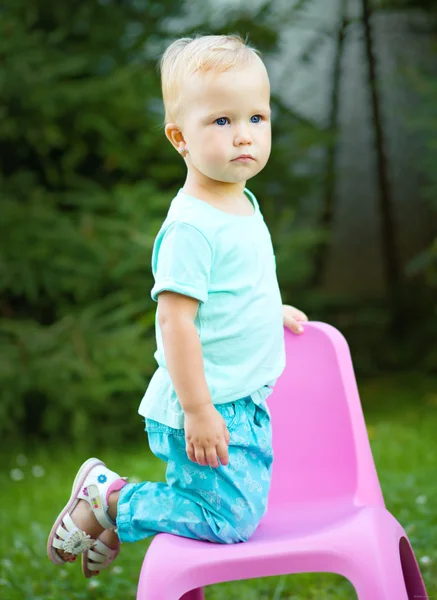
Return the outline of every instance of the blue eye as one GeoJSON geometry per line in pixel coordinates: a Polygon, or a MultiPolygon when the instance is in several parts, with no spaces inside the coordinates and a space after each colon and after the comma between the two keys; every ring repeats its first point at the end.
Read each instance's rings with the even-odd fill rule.
{"type": "Polygon", "coordinates": [[[215,123],[216,123],[221,126],[226,125],[226,122],[230,120],[226,117],[221,117],[223,118],[216,119],[215,123]]]}
{"type": "Polygon", "coordinates": [[[254,123],[259,123],[261,120],[261,116],[259,115],[255,115],[251,117],[251,122],[254,123]]]}

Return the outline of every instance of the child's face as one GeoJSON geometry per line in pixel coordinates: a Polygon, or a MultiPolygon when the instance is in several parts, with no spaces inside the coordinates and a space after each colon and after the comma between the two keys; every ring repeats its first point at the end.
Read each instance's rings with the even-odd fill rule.
{"type": "Polygon", "coordinates": [[[185,158],[188,169],[193,174],[197,173],[216,181],[232,183],[244,182],[259,173],[267,163],[271,151],[270,88],[267,72],[262,62],[257,60],[243,69],[232,69],[223,73],[196,75],[189,80],[184,91],[184,102],[182,110],[181,130],[188,153],[185,158]],[[253,156],[252,160],[234,160],[242,154],[253,156]]]}

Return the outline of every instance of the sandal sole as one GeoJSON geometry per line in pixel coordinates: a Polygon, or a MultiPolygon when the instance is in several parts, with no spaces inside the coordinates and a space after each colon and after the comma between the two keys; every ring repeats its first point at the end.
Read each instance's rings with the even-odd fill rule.
{"type": "Polygon", "coordinates": [[[57,518],[49,534],[47,545],[47,553],[48,557],[54,564],[61,565],[69,561],[62,559],[59,555],[52,543],[56,535],[56,531],[66,515],[77,501],[77,495],[91,469],[98,465],[105,465],[102,461],[96,458],[90,458],[82,464],[77,473],[73,483],[71,495],[69,500],[57,518]]]}

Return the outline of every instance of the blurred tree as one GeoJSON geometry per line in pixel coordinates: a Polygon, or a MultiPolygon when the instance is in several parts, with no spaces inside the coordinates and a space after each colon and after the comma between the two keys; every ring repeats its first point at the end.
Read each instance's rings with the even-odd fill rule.
{"type": "MultiPolygon", "coordinates": [[[[0,434],[37,434],[79,439],[91,434],[95,439],[132,437],[133,430],[139,434],[137,404],[154,369],[154,304],[149,297],[152,284],[150,260],[154,238],[164,217],[173,193],[183,182],[185,167],[163,135],[162,124],[163,113],[156,59],[173,37],[168,22],[183,15],[183,4],[175,0],[79,1],[50,5],[42,0],[6,0],[0,11],[0,147],[2,180],[0,344],[2,400],[0,406],[0,434]]],[[[290,242],[289,227],[294,212],[289,203],[278,219],[279,201],[289,187],[294,187],[296,200],[307,190],[312,177],[297,175],[289,167],[291,154],[301,155],[320,142],[316,128],[301,121],[278,103],[276,108],[281,124],[271,168],[258,183],[258,190],[268,190],[267,217],[276,223],[283,262],[292,249],[304,259],[286,273],[285,286],[305,276],[304,250],[312,245],[315,233],[298,236],[290,242]],[[282,171],[279,186],[269,184],[282,171]],[[294,138],[294,151],[283,152],[294,138]]],[[[231,14],[228,31],[249,32],[251,41],[265,51],[273,50],[277,41],[274,24],[264,24],[271,8],[262,7],[254,23],[248,13],[231,14]]],[[[198,23],[194,31],[205,31],[198,23]]]]}
{"type": "MultiPolygon", "coordinates": [[[[153,281],[150,266],[152,245],[172,198],[185,179],[185,166],[163,135],[163,109],[156,60],[173,38],[194,33],[240,33],[261,50],[268,62],[280,58],[281,34],[316,0],[296,0],[292,3],[260,2],[241,4],[169,0],[78,0],[50,5],[42,0],[5,0],[0,9],[0,148],[2,213],[0,237],[1,290],[0,305],[0,384],[3,392],[0,407],[0,435],[32,434],[70,439],[129,439],[142,433],[136,408],[155,367],[154,304],[149,297],[153,281]]],[[[322,33],[337,44],[337,57],[332,66],[331,122],[323,126],[303,116],[274,89],[272,95],[274,145],[268,167],[249,185],[258,196],[273,239],[283,299],[306,310],[311,318],[335,323],[344,310],[354,314],[352,327],[365,328],[359,317],[370,309],[359,299],[327,298],[317,283],[324,262],[315,260],[314,248],[324,251],[332,233],[334,161],[342,39],[347,18],[342,14],[333,28],[322,33]],[[325,197],[324,218],[304,210],[309,198],[325,197]]],[[[434,248],[411,265],[435,285],[434,248]]],[[[392,340],[383,336],[385,323],[379,329],[372,316],[373,337],[378,339],[378,352],[383,356],[392,340]]],[[[309,66],[319,44],[313,37],[298,59],[309,66]]],[[[432,163],[436,148],[429,148],[430,197],[435,197],[432,163]]],[[[430,83],[428,101],[431,112],[436,87],[430,83]]],[[[358,347],[367,365],[368,347],[358,347]]],[[[422,349],[420,338],[414,347],[422,349]]]]}
{"type": "Polygon", "coordinates": [[[41,0],[14,1],[3,3],[0,24],[0,96],[1,100],[0,145],[2,166],[1,305],[2,400],[0,411],[1,430],[80,436],[89,433],[100,436],[96,423],[103,419],[117,425],[120,435],[130,430],[139,394],[152,370],[152,339],[153,313],[149,293],[152,281],[149,264],[152,245],[168,200],[169,175],[183,170],[171,157],[169,148],[160,132],[159,85],[154,53],[147,55],[147,48],[137,57],[145,39],[151,43],[165,37],[158,24],[166,13],[178,14],[179,2],[73,2],[49,5],[41,0]]]}
{"type": "MultiPolygon", "coordinates": [[[[412,29],[419,27],[421,31],[432,34],[430,49],[432,53],[431,63],[426,60],[404,63],[399,67],[416,99],[416,103],[421,109],[404,115],[407,127],[411,134],[420,136],[422,150],[418,166],[423,175],[423,183],[418,193],[424,197],[436,215],[437,213],[437,72],[435,67],[437,55],[437,2],[433,0],[379,0],[376,5],[387,10],[403,10],[417,16],[426,16],[427,18],[410,22],[412,29]]],[[[409,302],[411,309],[415,311],[415,331],[409,330],[410,346],[417,348],[417,352],[422,352],[422,366],[424,370],[433,373],[437,372],[437,348],[435,342],[437,335],[437,238],[435,235],[432,243],[411,260],[407,266],[405,275],[412,284],[409,288],[411,297],[409,302]]]]}

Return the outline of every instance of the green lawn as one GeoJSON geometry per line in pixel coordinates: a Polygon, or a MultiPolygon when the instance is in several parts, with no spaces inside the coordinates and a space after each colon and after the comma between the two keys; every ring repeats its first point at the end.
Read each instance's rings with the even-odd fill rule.
{"type": "MultiPolygon", "coordinates": [[[[126,599],[135,597],[137,578],[149,541],[123,546],[121,554],[114,565],[92,580],[83,580],[78,564],[57,566],[49,562],[45,553],[46,538],[53,521],[69,494],[69,489],[78,464],[88,456],[88,451],[72,450],[66,445],[55,448],[46,446],[33,451],[18,442],[15,448],[3,452],[0,479],[2,491],[0,597],[6,600],[126,599]]],[[[387,507],[406,530],[420,565],[430,598],[437,596],[437,512],[435,506],[437,495],[436,463],[437,459],[437,391],[437,382],[418,375],[409,374],[405,376],[361,383],[360,388],[372,449],[387,507]]],[[[206,600],[286,600],[354,600],[356,595],[350,583],[342,577],[332,574],[311,573],[226,583],[209,587],[206,591],[206,600]]],[[[120,450],[108,449],[90,452],[106,461],[110,467],[124,474],[141,479],[161,480],[164,473],[163,463],[149,453],[145,437],[143,446],[120,450]]]]}

